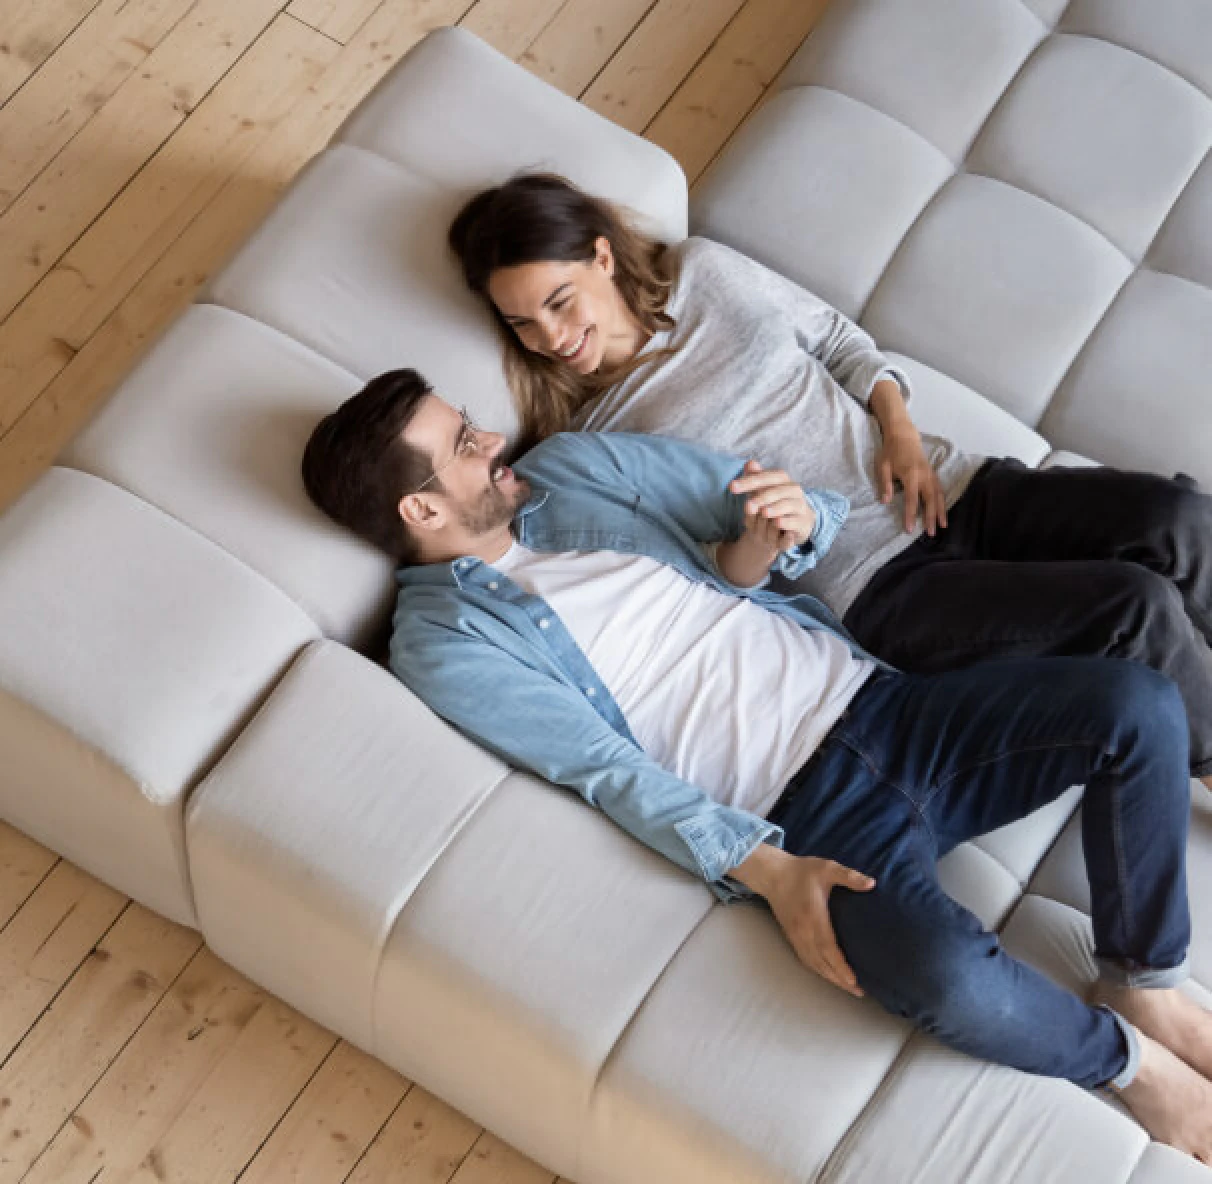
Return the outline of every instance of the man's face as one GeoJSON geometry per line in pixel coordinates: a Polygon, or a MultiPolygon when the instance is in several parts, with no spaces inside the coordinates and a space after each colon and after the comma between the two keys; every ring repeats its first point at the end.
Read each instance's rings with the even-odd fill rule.
{"type": "Polygon", "coordinates": [[[401,512],[411,529],[429,533],[431,541],[453,554],[476,554],[480,543],[507,534],[514,515],[530,494],[529,485],[502,462],[505,437],[469,426],[460,411],[432,393],[424,398],[405,432],[406,441],[430,455],[436,477],[417,492],[401,498],[401,512]]]}

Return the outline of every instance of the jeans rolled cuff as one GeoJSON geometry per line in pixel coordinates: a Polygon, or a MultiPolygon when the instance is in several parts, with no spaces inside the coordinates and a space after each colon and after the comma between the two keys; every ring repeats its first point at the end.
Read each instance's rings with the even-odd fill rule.
{"type": "Polygon", "coordinates": [[[1105,1083],[1106,1087],[1121,1090],[1131,1084],[1139,1069],[1141,1058],[1141,1047],[1139,1035],[1130,1024],[1110,1008],[1100,1007],[1099,1009],[1108,1012],[1116,1022],[1123,1036],[1127,1051],[1127,1059],[1121,1071],[1105,1083]]]}
{"type": "Polygon", "coordinates": [[[1116,986],[1147,989],[1172,988],[1185,981],[1190,975],[1189,960],[1185,958],[1178,966],[1167,968],[1154,968],[1138,966],[1127,966],[1121,962],[1103,958],[1096,958],[1100,980],[1116,986]]]}

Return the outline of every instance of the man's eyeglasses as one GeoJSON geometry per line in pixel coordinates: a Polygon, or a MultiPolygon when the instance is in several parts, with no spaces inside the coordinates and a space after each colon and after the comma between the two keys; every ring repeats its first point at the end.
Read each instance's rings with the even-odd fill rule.
{"type": "Polygon", "coordinates": [[[461,457],[478,453],[480,446],[479,429],[474,423],[465,407],[458,408],[462,423],[455,445],[453,454],[450,459],[434,470],[430,477],[423,482],[413,492],[418,493],[435,480],[461,457]]]}

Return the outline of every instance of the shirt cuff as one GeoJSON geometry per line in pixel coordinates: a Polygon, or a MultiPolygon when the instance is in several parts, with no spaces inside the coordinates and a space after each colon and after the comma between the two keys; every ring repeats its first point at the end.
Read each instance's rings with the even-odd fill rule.
{"type": "Polygon", "coordinates": [[[821,558],[829,551],[848,516],[850,504],[845,495],[831,490],[805,489],[805,499],[814,511],[815,523],[812,534],[806,542],[781,553],[776,560],[775,569],[787,579],[794,580],[816,566],[821,558]]]}
{"type": "Polygon", "coordinates": [[[674,825],[675,831],[689,849],[702,877],[716,896],[723,901],[748,899],[755,895],[747,888],[727,874],[741,863],[764,841],[782,848],[784,833],[782,828],[759,817],[724,807],[719,811],[684,819],[674,825]]]}

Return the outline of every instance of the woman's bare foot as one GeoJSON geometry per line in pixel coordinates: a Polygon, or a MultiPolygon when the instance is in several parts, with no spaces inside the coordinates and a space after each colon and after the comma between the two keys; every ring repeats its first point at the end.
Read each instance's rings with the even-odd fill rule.
{"type": "Polygon", "coordinates": [[[1140,1033],[1141,1051],[1140,1067],[1134,1080],[1121,1090],[1114,1091],[1152,1138],[1186,1153],[1206,1164],[1212,1164],[1212,1083],[1197,1073],[1167,1049],[1140,1033]]]}
{"type": "Polygon", "coordinates": [[[1136,988],[1115,986],[1099,982],[1094,989],[1095,1002],[1104,1003],[1143,1033],[1182,1059],[1204,1077],[1212,1081],[1212,1013],[1177,988],[1136,988]]]}

